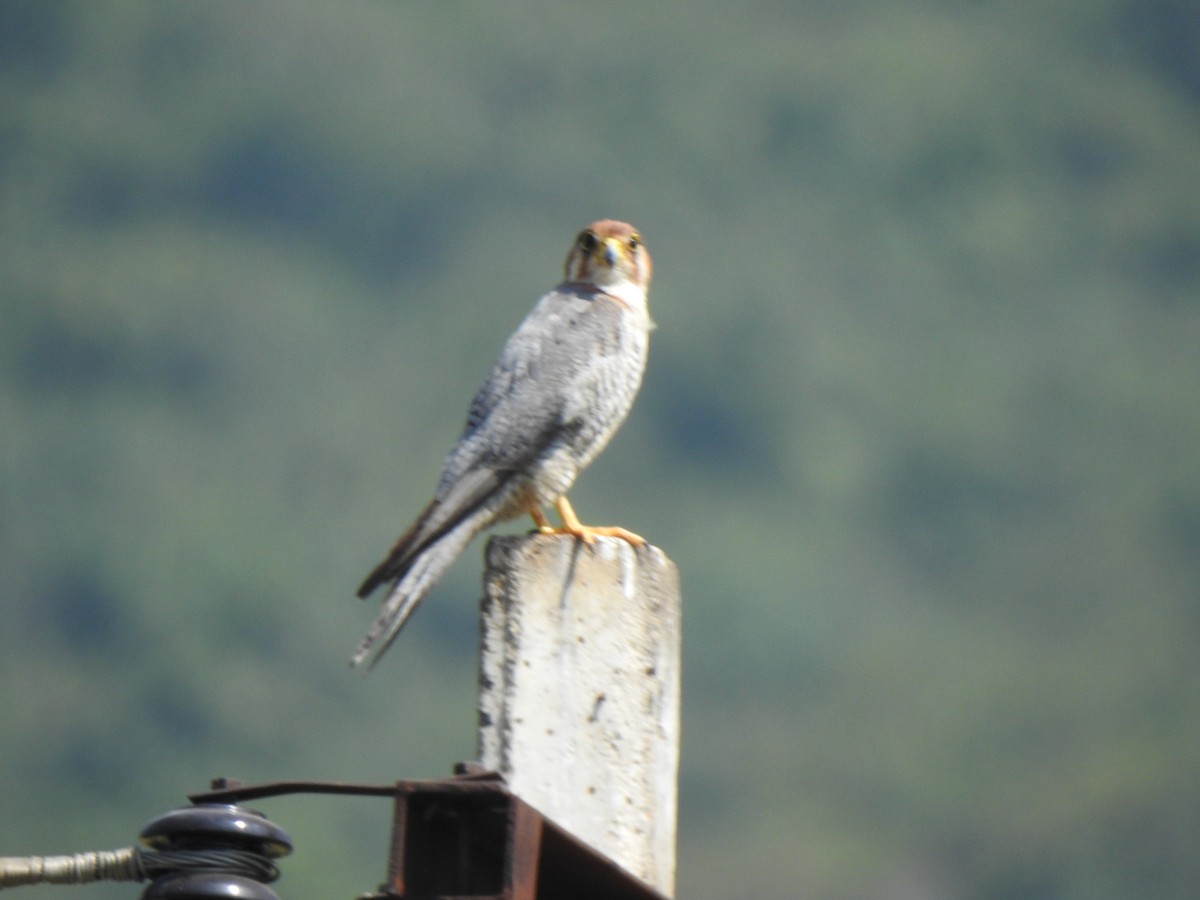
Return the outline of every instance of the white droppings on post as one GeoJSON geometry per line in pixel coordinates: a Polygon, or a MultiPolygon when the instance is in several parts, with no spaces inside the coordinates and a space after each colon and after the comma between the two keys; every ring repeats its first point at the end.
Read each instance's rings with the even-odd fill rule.
{"type": "Polygon", "coordinates": [[[635,548],[620,539],[602,538],[591,548],[570,537],[533,535],[492,538],[488,545],[481,634],[480,759],[484,766],[502,773],[512,792],[664,894],[672,895],[674,884],[680,696],[680,596],[677,570],[658,548],[635,548]]]}

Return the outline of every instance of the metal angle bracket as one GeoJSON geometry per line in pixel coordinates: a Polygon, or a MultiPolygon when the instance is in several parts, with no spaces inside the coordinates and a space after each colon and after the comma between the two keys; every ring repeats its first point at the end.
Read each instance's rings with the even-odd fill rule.
{"type": "Polygon", "coordinates": [[[321,782],[282,782],[249,787],[225,780],[213,783],[219,789],[189,797],[194,802],[235,802],[282,794],[325,793],[393,797],[394,807],[387,880],[376,894],[364,895],[360,900],[669,900],[665,896],[626,871],[511,793],[498,775],[473,766],[459,766],[460,776],[441,780],[401,781],[393,785],[361,785],[321,782]]]}

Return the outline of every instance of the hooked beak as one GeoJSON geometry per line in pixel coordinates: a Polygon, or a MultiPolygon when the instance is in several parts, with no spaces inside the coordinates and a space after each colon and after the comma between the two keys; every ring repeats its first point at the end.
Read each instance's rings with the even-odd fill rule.
{"type": "Polygon", "coordinates": [[[601,253],[604,263],[611,269],[616,263],[619,251],[616,240],[612,238],[605,239],[601,253]]]}

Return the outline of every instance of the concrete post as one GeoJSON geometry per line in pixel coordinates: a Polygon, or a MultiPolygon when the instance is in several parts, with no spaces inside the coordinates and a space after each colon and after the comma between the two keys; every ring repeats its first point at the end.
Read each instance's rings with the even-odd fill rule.
{"type": "Polygon", "coordinates": [[[663,894],[671,897],[674,889],[680,713],[681,604],[677,568],[655,547],[635,549],[620,539],[602,538],[591,548],[571,537],[535,535],[492,537],[486,550],[487,568],[481,620],[480,761],[503,775],[514,794],[663,894]]]}

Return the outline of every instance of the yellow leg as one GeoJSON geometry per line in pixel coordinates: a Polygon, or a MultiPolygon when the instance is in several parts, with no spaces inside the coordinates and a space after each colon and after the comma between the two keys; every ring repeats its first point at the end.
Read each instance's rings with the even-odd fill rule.
{"type": "Polygon", "coordinates": [[[557,529],[545,530],[539,523],[539,531],[546,533],[561,533],[570,534],[590,545],[594,544],[598,536],[615,537],[626,541],[634,546],[643,546],[646,542],[644,538],[623,528],[614,526],[585,526],[580,522],[565,495],[555,500],[555,506],[563,525],[557,529]]]}
{"type": "Polygon", "coordinates": [[[553,534],[559,532],[550,523],[544,512],[538,507],[533,507],[529,512],[538,532],[544,534],[553,534]]]}

